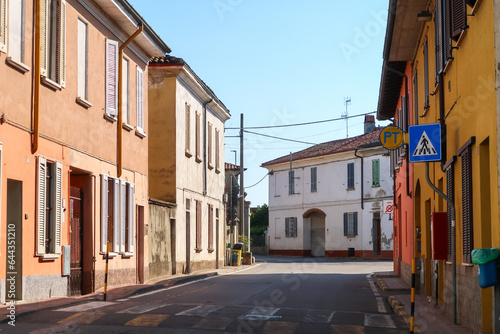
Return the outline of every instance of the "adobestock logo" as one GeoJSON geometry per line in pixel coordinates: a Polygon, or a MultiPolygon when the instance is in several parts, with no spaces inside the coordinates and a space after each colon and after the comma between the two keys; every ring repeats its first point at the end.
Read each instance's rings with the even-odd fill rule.
{"type": "Polygon", "coordinates": [[[216,0],[213,2],[213,6],[218,16],[221,21],[224,21],[224,18],[227,12],[231,12],[243,2],[243,0],[216,0]]]}

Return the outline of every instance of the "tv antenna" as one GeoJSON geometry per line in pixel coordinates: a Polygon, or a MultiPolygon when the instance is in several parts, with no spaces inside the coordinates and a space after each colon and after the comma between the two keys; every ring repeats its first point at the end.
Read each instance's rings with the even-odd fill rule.
{"type": "Polygon", "coordinates": [[[342,113],[341,117],[344,118],[345,118],[346,124],[346,136],[348,139],[348,107],[351,103],[351,99],[350,97],[346,97],[344,100],[345,108],[346,106],[345,113],[342,113]]]}

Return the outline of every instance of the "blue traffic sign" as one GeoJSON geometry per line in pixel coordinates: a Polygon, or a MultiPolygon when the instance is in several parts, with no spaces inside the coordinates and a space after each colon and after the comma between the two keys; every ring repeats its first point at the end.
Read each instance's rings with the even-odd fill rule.
{"type": "Polygon", "coordinates": [[[441,142],[441,127],[440,123],[432,123],[434,124],[429,124],[410,126],[409,129],[409,162],[423,162],[440,161],[442,157],[441,142]]]}

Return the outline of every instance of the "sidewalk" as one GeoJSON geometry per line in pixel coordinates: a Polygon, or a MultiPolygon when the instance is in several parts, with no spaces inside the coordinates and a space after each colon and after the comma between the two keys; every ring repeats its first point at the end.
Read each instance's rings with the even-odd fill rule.
{"type": "MultiPolygon", "coordinates": [[[[470,334],[473,332],[462,326],[453,324],[453,320],[449,315],[445,314],[444,309],[440,306],[436,306],[433,298],[430,302],[426,297],[416,294],[415,297],[415,314],[414,318],[415,324],[414,333],[432,333],[441,334],[445,333],[462,334],[470,334]]],[[[409,328],[410,323],[411,305],[411,290],[409,285],[405,283],[402,279],[393,272],[384,272],[382,273],[375,273],[374,276],[380,289],[389,293],[388,301],[395,313],[403,317],[407,323],[409,328]]]]}
{"type": "MultiPolygon", "coordinates": [[[[108,287],[106,298],[107,302],[129,297],[133,295],[146,293],[152,291],[188,283],[194,281],[200,280],[215,276],[229,274],[233,272],[244,270],[256,265],[244,265],[231,267],[227,266],[219,269],[212,269],[196,271],[190,274],[179,274],[155,279],[149,281],[144,284],[136,284],[112,287],[108,287]]],[[[86,301],[92,301],[103,300],[103,287],[95,292],[87,295],[70,297],[56,297],[34,302],[16,302],[15,307],[16,319],[35,312],[41,309],[48,310],[46,309],[57,308],[86,301]]],[[[10,304],[6,303],[5,305],[0,305],[0,324],[9,320],[7,316],[9,312],[8,308],[10,304]]]]}

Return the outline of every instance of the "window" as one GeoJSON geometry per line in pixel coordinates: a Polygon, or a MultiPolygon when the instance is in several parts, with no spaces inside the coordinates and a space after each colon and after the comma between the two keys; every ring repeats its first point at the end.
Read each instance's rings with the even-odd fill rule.
{"type": "Polygon", "coordinates": [[[317,192],[317,167],[311,167],[311,192],[317,192]]]}
{"type": "Polygon", "coordinates": [[[285,220],[285,237],[291,238],[293,237],[297,237],[297,217],[286,217],[285,220]]]}
{"type": "Polygon", "coordinates": [[[379,159],[376,159],[372,160],[372,187],[380,187],[380,161],[379,159]]]}
{"type": "Polygon", "coordinates": [[[434,16],[435,30],[435,41],[436,73],[436,85],[439,84],[439,73],[444,70],[449,59],[451,59],[451,39],[450,10],[449,6],[450,2],[447,0],[437,0],[434,16]]]}
{"type": "Polygon", "coordinates": [[[428,109],[429,107],[429,71],[428,66],[429,68],[428,59],[428,42],[427,38],[425,38],[423,50],[424,54],[424,90],[425,88],[424,97],[424,109],[428,109]]]}
{"type": "Polygon", "coordinates": [[[354,163],[348,163],[347,166],[347,189],[354,189],[354,163]]]}
{"type": "Polygon", "coordinates": [[[185,141],[185,150],[186,156],[190,157],[192,156],[190,152],[190,105],[186,103],[185,106],[185,122],[186,126],[185,133],[186,136],[185,141]]]}
{"type": "Polygon", "coordinates": [[[419,72],[415,71],[413,80],[414,98],[414,120],[413,124],[416,125],[418,125],[418,119],[419,115],[418,106],[418,73],[419,72]]]}
{"type": "Polygon", "coordinates": [[[198,252],[201,252],[202,248],[202,236],[201,232],[202,226],[202,212],[201,201],[196,201],[196,249],[194,249],[198,252]]]}
{"type": "Polygon", "coordinates": [[[126,255],[133,255],[134,249],[134,201],[135,185],[128,182],[105,175],[101,175],[101,253],[105,253],[107,248],[107,242],[110,242],[110,251],[114,253],[120,253],[126,255]]]}
{"type": "Polygon", "coordinates": [[[136,96],[137,108],[136,106],[137,120],[136,126],[138,134],[144,134],[144,116],[143,103],[144,105],[143,96],[143,71],[138,67],[137,66],[136,75],[136,96]]]}
{"type": "Polygon", "coordinates": [[[9,2],[8,37],[8,53],[12,60],[22,63],[24,62],[24,0],[10,0],[9,2]]]}
{"type": "Polygon", "coordinates": [[[1,51],[5,53],[7,52],[6,44],[7,45],[6,33],[7,29],[6,28],[7,24],[6,19],[7,18],[6,11],[6,0],[0,0],[0,51],[1,51]]]}
{"type": "Polygon", "coordinates": [[[130,84],[129,71],[129,60],[123,57],[122,70],[122,84],[123,82],[122,91],[122,122],[126,124],[130,124],[130,118],[129,95],[130,84]]]}
{"type": "Polygon", "coordinates": [[[47,257],[47,254],[61,254],[62,202],[62,163],[49,161],[42,157],[38,157],[38,190],[37,199],[38,205],[37,228],[37,255],[47,257]]]}
{"type": "Polygon", "coordinates": [[[215,161],[216,173],[220,173],[220,130],[216,129],[215,134],[215,161]]]}
{"type": "Polygon", "coordinates": [[[473,212],[472,183],[472,171],[471,146],[466,144],[467,146],[460,148],[459,155],[461,156],[462,178],[462,219],[463,225],[462,229],[463,237],[463,263],[471,263],[471,253],[473,249],[473,212]]]}
{"type": "Polygon", "coordinates": [[[66,24],[66,0],[43,0],[41,7],[41,26],[40,30],[41,36],[41,72],[45,83],[47,78],[54,83],[63,87],[65,86],[65,58],[66,24]]]}
{"type": "Polygon", "coordinates": [[[212,124],[210,123],[208,123],[208,132],[207,136],[208,144],[207,152],[208,156],[208,168],[211,169],[213,168],[212,157],[212,124]]]}
{"type": "Polygon", "coordinates": [[[456,1],[449,1],[450,8],[451,26],[451,38],[456,41],[458,40],[461,34],[467,27],[467,16],[466,1],[462,0],[456,1]]]}
{"type": "Polygon", "coordinates": [[[196,120],[195,127],[196,125],[195,140],[195,158],[197,162],[201,162],[201,148],[200,150],[201,142],[201,132],[200,134],[201,128],[201,114],[197,113],[196,114],[196,120]]]}
{"type": "Polygon", "coordinates": [[[77,56],[78,76],[77,78],[78,82],[78,91],[77,93],[79,98],[84,100],[88,100],[88,72],[87,67],[88,61],[87,57],[88,43],[87,36],[88,32],[88,28],[86,23],[79,19],[78,20],[78,52],[77,56]]]}
{"type": "Polygon", "coordinates": [[[348,213],[344,213],[344,236],[350,237],[357,236],[358,234],[358,213],[356,212],[352,212],[348,213]]]}
{"type": "Polygon", "coordinates": [[[212,205],[208,205],[208,249],[209,251],[213,251],[214,247],[213,248],[214,244],[213,239],[214,238],[213,233],[213,218],[214,210],[212,205]]]}
{"type": "Polygon", "coordinates": [[[289,194],[295,194],[295,175],[293,170],[291,170],[288,172],[289,180],[289,194]]]}
{"type": "Polygon", "coordinates": [[[117,115],[117,99],[118,75],[117,70],[118,72],[117,62],[118,64],[118,42],[111,40],[107,39],[106,42],[106,114],[114,119],[117,115]]]}

